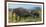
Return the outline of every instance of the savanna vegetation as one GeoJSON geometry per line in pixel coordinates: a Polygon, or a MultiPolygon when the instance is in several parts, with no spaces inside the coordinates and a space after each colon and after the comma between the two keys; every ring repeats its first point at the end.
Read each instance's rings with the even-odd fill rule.
{"type": "Polygon", "coordinates": [[[21,8],[9,9],[9,14],[8,12],[9,18],[9,22],[12,22],[10,23],[15,22],[13,23],[20,22],[36,22],[41,21],[41,8],[39,7],[35,7],[35,9],[31,10],[32,9],[27,9],[21,8]]]}

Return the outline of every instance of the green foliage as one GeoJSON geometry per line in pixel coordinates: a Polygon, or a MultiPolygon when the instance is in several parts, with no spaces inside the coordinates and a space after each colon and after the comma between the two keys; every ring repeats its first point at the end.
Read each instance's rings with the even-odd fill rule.
{"type": "Polygon", "coordinates": [[[12,22],[16,23],[16,22],[37,22],[37,21],[41,21],[41,18],[40,17],[34,17],[34,18],[32,16],[28,16],[28,17],[20,17],[20,16],[18,17],[13,16],[13,18],[11,17],[11,19],[13,19],[11,20],[12,22]],[[16,20],[17,19],[17,20],[16,20]],[[12,20],[13,20],[13,21],[12,20]]]}
{"type": "MultiPolygon", "coordinates": [[[[14,15],[16,16],[12,15],[12,10],[10,8],[9,13],[9,22],[15,22],[13,23],[20,22],[34,22],[41,21],[41,16],[39,17],[35,17],[29,16],[25,17],[27,16],[18,16],[14,15]]],[[[40,14],[41,14],[41,8],[39,7],[35,7],[35,11],[33,12],[36,12],[40,14]]]]}

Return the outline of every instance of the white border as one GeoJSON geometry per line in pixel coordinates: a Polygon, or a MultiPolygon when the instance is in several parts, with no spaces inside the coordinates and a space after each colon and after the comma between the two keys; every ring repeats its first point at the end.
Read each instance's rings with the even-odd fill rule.
{"type": "Polygon", "coordinates": [[[43,4],[39,4],[33,3],[24,3],[12,2],[7,2],[7,25],[16,25],[27,24],[34,24],[43,23],[43,4]],[[37,5],[41,5],[42,7],[42,15],[41,18],[42,16],[42,21],[38,22],[29,22],[19,23],[21,22],[17,23],[8,23],[8,3],[17,4],[28,4],[37,5]]]}

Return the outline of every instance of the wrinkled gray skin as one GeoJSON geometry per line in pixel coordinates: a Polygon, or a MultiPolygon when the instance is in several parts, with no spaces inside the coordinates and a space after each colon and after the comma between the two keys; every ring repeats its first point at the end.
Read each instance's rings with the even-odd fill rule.
{"type": "Polygon", "coordinates": [[[21,8],[17,8],[13,10],[13,13],[16,13],[17,17],[18,16],[30,15],[31,14],[31,10],[29,10],[21,8]]]}
{"type": "Polygon", "coordinates": [[[39,16],[39,14],[29,9],[17,8],[15,9],[13,9],[13,13],[16,13],[17,16],[24,16],[27,15],[25,16],[30,15],[39,16]],[[34,12],[34,13],[33,14],[33,12],[34,12]]]}
{"type": "Polygon", "coordinates": [[[13,13],[16,13],[16,16],[20,16],[20,19],[21,19],[21,15],[23,18],[24,16],[27,17],[27,16],[33,16],[34,17],[34,16],[39,16],[39,14],[38,13],[36,13],[35,12],[29,9],[17,8],[16,9],[13,9],[13,13]],[[34,13],[33,13],[34,12],[34,13]]]}

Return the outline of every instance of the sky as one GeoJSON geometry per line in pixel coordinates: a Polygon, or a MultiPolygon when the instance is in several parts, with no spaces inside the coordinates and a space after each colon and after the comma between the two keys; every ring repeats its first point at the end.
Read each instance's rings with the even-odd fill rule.
{"type": "Polygon", "coordinates": [[[28,9],[36,9],[33,7],[41,7],[41,5],[37,5],[27,4],[13,4],[9,3],[8,6],[8,8],[19,8],[20,7],[28,9]]]}

